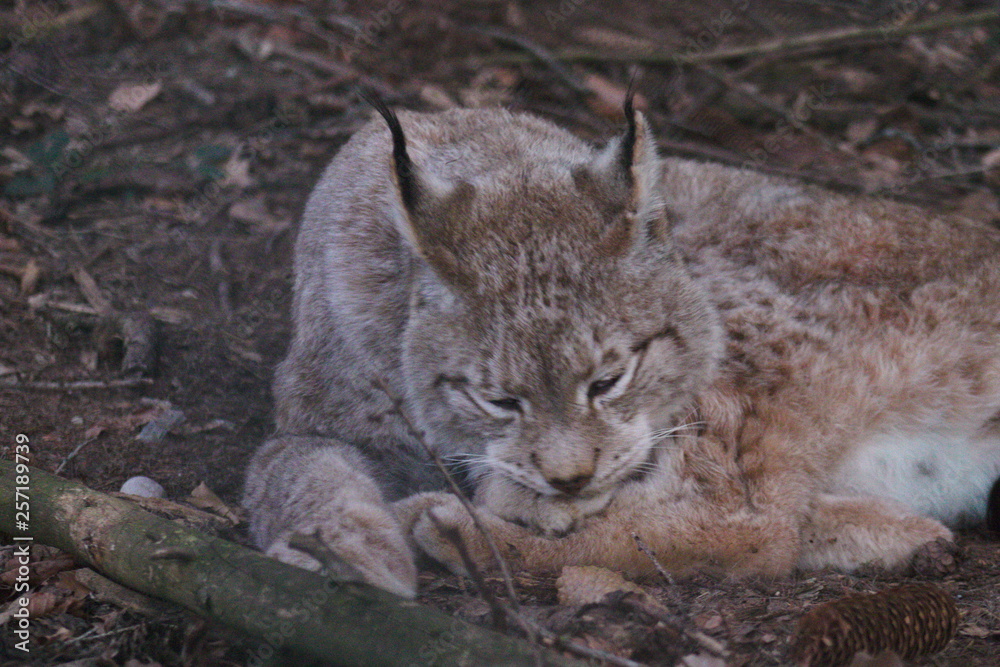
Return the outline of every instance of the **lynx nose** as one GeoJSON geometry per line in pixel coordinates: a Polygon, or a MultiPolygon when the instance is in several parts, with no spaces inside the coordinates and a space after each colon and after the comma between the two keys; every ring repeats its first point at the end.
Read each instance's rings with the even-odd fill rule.
{"type": "Polygon", "coordinates": [[[564,494],[570,495],[574,495],[584,488],[592,478],[592,474],[582,474],[569,478],[558,478],[545,480],[553,487],[564,494]]]}

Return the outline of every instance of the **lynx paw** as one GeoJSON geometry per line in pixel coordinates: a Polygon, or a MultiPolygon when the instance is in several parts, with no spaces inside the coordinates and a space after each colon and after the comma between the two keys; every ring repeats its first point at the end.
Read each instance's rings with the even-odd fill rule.
{"type": "Polygon", "coordinates": [[[844,570],[852,570],[866,564],[884,568],[904,567],[920,548],[937,540],[952,541],[952,533],[941,523],[928,517],[915,515],[894,502],[875,498],[843,498],[832,496],[822,496],[817,504],[815,512],[802,528],[802,552],[799,559],[799,567],[806,569],[829,567],[844,570]]]}
{"type": "Polygon", "coordinates": [[[294,529],[285,531],[267,548],[266,554],[283,562],[314,571],[320,570],[324,566],[342,579],[359,578],[373,585],[411,600],[416,594],[416,571],[412,554],[398,522],[386,507],[370,503],[356,503],[345,507],[344,511],[324,522],[298,526],[294,529]],[[308,553],[295,546],[308,541],[315,543],[308,553]],[[321,564],[317,557],[325,561],[321,564]]]}
{"type": "Polygon", "coordinates": [[[942,538],[938,538],[919,547],[913,555],[909,565],[909,574],[930,578],[940,578],[955,572],[962,557],[962,550],[955,542],[942,538]]]}
{"type": "Polygon", "coordinates": [[[608,491],[597,496],[583,497],[546,496],[499,476],[493,476],[487,480],[477,492],[476,500],[498,516],[508,521],[528,527],[537,534],[547,537],[563,537],[579,529],[588,518],[604,511],[613,497],[613,491],[608,491]]]}
{"type": "MultiPolygon", "coordinates": [[[[456,574],[468,576],[468,572],[456,543],[461,543],[472,562],[482,571],[492,568],[493,560],[487,541],[476,527],[471,516],[456,496],[445,493],[420,493],[396,503],[395,508],[404,526],[409,527],[410,535],[423,552],[456,574]]],[[[479,516],[493,536],[498,542],[506,523],[484,510],[478,509],[479,516]]]]}

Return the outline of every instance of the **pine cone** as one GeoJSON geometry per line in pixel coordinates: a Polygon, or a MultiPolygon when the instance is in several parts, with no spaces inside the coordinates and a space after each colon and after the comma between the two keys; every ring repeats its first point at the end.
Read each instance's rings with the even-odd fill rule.
{"type": "Polygon", "coordinates": [[[801,667],[837,667],[848,665],[859,650],[874,654],[887,650],[894,651],[907,660],[936,653],[945,647],[957,630],[959,615],[952,596],[937,586],[926,584],[908,584],[867,595],[852,595],[817,606],[801,618],[791,652],[791,659],[801,667]]]}

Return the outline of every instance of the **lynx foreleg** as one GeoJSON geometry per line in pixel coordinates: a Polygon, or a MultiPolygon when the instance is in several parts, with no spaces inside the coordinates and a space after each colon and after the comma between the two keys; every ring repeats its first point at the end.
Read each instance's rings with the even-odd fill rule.
{"type": "Polygon", "coordinates": [[[381,491],[367,471],[368,466],[363,456],[353,448],[330,439],[288,436],[279,436],[265,443],[252,460],[248,470],[244,502],[251,514],[250,531],[256,545],[269,555],[287,563],[314,570],[319,569],[320,563],[305,553],[291,547],[289,543],[296,534],[314,535],[337,556],[360,573],[371,584],[409,598],[416,594],[416,571],[411,550],[391,506],[384,502],[381,491]]]}
{"type": "MultiPolygon", "coordinates": [[[[792,572],[798,551],[798,534],[796,522],[792,517],[776,516],[742,510],[727,514],[709,505],[696,506],[686,503],[644,502],[625,493],[614,500],[606,513],[588,520],[575,532],[560,538],[544,538],[530,530],[504,520],[484,509],[479,510],[481,519],[502,551],[515,560],[519,566],[531,571],[557,571],[566,565],[596,565],[638,576],[655,574],[657,565],[637,548],[634,536],[638,535],[655,553],[660,564],[670,572],[679,573],[705,569],[736,575],[780,576],[792,572]]],[[[467,512],[455,497],[440,492],[412,496],[396,504],[398,513],[423,551],[459,574],[465,570],[455,545],[447,533],[454,529],[460,536],[472,560],[487,570],[494,566],[485,538],[476,528],[467,512]]]]}

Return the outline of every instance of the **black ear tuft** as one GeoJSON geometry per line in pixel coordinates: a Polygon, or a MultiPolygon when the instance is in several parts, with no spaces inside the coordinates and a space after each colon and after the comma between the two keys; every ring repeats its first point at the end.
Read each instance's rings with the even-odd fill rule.
{"type": "Polygon", "coordinates": [[[622,172],[630,180],[633,165],[636,139],[636,119],[634,107],[634,80],[630,82],[625,98],[623,109],[627,125],[626,130],[621,142],[620,149],[620,165],[622,172]]]}
{"type": "Polygon", "coordinates": [[[412,211],[416,205],[418,192],[417,182],[412,163],[408,155],[405,135],[396,115],[375,92],[369,91],[362,94],[362,98],[372,106],[385,120],[392,136],[394,166],[402,200],[405,207],[412,211]]]}
{"type": "Polygon", "coordinates": [[[1000,477],[995,482],[989,495],[987,503],[986,524],[988,529],[996,533],[1000,534],[1000,477]]]}

